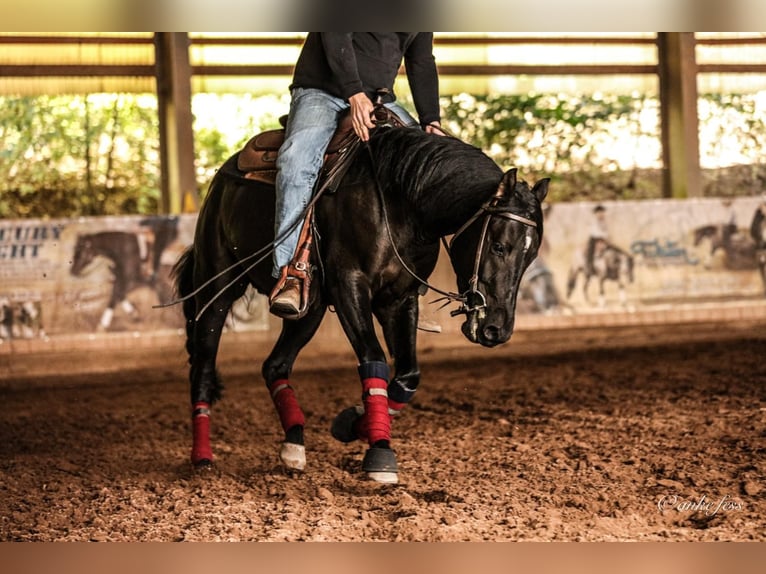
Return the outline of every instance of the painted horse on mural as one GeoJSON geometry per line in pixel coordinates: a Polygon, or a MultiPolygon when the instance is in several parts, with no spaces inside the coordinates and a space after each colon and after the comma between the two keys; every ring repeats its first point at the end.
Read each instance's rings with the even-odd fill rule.
{"type": "Polygon", "coordinates": [[[177,238],[178,217],[150,217],[140,221],[139,225],[142,231],[138,233],[126,231],[106,231],[79,235],[75,244],[70,272],[74,277],[80,277],[92,272],[98,258],[103,258],[109,262],[109,269],[113,277],[112,290],[106,307],[102,313],[97,328],[102,331],[109,330],[118,304],[133,321],[139,321],[138,309],[128,298],[130,292],[140,287],[149,287],[155,290],[160,298],[164,299],[170,289],[158,274],[161,256],[165,248],[177,238]]]}
{"type": "MultiPolygon", "coordinates": [[[[357,358],[362,404],[346,408],[334,420],[331,432],[340,442],[366,441],[368,445],[361,467],[368,477],[380,482],[397,482],[397,460],[391,447],[391,421],[413,397],[421,380],[416,351],[419,289],[437,264],[441,238],[453,235],[448,254],[457,277],[458,293],[440,292],[462,305],[452,313],[466,315],[461,330],[470,341],[490,348],[508,341],[514,329],[515,308],[521,277],[536,255],[544,231],[541,203],[547,194],[548,178],[531,186],[517,178],[515,169],[504,173],[486,154],[458,139],[427,134],[412,128],[378,127],[357,152],[335,192],[324,194],[314,205],[313,227],[316,231],[310,262],[315,274],[308,297],[308,311],[298,320],[284,320],[279,338],[261,369],[285,434],[279,456],[287,468],[300,471],[305,467],[304,414],[298,403],[290,371],[300,351],[315,334],[329,306],[333,307],[357,358]],[[391,378],[385,352],[376,334],[374,319],[378,322],[394,365],[391,378]]],[[[274,243],[274,187],[245,178],[237,166],[237,154],[226,161],[213,179],[198,218],[194,241],[176,265],[177,288],[186,319],[193,435],[192,462],[197,467],[209,466],[213,461],[209,425],[211,407],[221,396],[222,384],[215,365],[220,338],[229,308],[251,285],[265,295],[274,288],[269,247],[274,243]]]]}
{"type": "Polygon", "coordinates": [[[761,195],[761,202],[754,213],[750,227],[750,236],[755,245],[756,257],[758,267],[764,289],[764,293],[766,296],[766,194],[761,195]]]}
{"type": "Polygon", "coordinates": [[[694,231],[694,246],[699,247],[706,239],[709,243],[709,250],[704,262],[704,266],[709,269],[715,266],[715,257],[718,252],[722,253],[723,257],[719,264],[725,269],[734,271],[749,270],[757,268],[756,247],[755,237],[748,236],[747,231],[739,228],[734,224],[727,223],[723,224],[710,224],[698,227],[694,231]]]}
{"type": "Polygon", "coordinates": [[[581,273],[584,278],[582,289],[586,302],[591,302],[588,289],[591,279],[595,277],[599,287],[599,295],[598,304],[603,307],[605,303],[605,281],[612,281],[617,283],[619,291],[619,302],[624,306],[627,302],[627,296],[625,290],[626,284],[634,282],[634,259],[632,255],[602,239],[590,238],[596,244],[581,251],[575,252],[569,271],[567,279],[567,299],[571,298],[581,273]],[[586,259],[589,253],[593,255],[590,262],[586,259]]]}

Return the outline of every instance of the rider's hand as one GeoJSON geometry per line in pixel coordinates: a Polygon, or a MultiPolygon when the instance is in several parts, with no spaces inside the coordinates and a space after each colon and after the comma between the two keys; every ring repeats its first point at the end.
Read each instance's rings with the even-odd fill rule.
{"type": "Polygon", "coordinates": [[[376,127],[372,120],[372,115],[374,108],[373,104],[369,98],[362,91],[349,98],[353,128],[355,132],[362,141],[369,141],[369,129],[376,127]]]}
{"type": "Polygon", "coordinates": [[[441,125],[439,121],[435,121],[425,126],[425,132],[430,134],[434,134],[443,136],[447,134],[442,130],[441,125]]]}

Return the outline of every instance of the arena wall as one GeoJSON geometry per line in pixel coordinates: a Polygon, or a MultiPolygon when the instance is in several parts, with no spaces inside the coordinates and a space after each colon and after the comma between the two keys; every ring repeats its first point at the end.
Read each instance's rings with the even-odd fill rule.
{"type": "MultiPolygon", "coordinates": [[[[517,333],[547,330],[712,322],[742,322],[766,324],[765,287],[749,226],[762,198],[743,198],[556,204],[547,205],[544,243],[537,260],[526,274],[517,314],[517,333]],[[586,291],[582,271],[569,294],[570,273],[579,268],[597,273],[603,269],[607,246],[621,262],[622,289],[615,280],[606,279],[602,296],[597,275],[591,278],[586,291]],[[588,263],[589,241],[594,234],[604,241],[594,244],[592,264],[588,263]]],[[[103,363],[112,351],[143,353],[165,353],[171,362],[183,364],[183,320],[180,307],[156,308],[174,297],[169,271],[181,253],[193,241],[195,214],[169,217],[119,217],[0,221],[0,377],[8,379],[29,372],[71,368],[87,371],[109,369],[103,363]],[[105,311],[116,284],[126,283],[128,303],[117,304],[112,312],[105,311]],[[74,351],[88,351],[86,358],[75,365],[65,359],[74,351]],[[58,362],[21,360],[29,355],[60,356],[58,362]],[[79,272],[77,268],[89,250],[97,255],[79,272]],[[98,243],[108,239],[112,242],[98,250],[98,243]]],[[[223,352],[245,345],[255,361],[263,358],[278,335],[280,322],[268,314],[264,296],[250,293],[237,304],[225,329],[223,352]]],[[[422,311],[442,326],[441,334],[422,333],[419,342],[421,353],[436,348],[458,348],[469,344],[459,332],[460,319],[448,316],[451,308],[428,303],[438,297],[429,293],[423,297],[422,311]]],[[[335,316],[330,313],[309,348],[319,355],[352,354],[335,316]]],[[[443,252],[431,283],[447,290],[455,290],[454,276],[443,252]]]]}

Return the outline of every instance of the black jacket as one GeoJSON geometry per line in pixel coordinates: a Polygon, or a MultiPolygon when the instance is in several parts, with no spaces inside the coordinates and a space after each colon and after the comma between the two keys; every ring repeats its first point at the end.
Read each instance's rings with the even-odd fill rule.
{"type": "Polygon", "coordinates": [[[429,32],[412,33],[394,32],[384,33],[362,32],[313,32],[308,34],[296,65],[291,87],[317,88],[344,99],[363,91],[374,101],[376,90],[386,88],[392,93],[387,101],[394,101],[393,84],[403,60],[419,120],[422,125],[439,120],[438,75],[432,50],[433,34],[429,32]]]}

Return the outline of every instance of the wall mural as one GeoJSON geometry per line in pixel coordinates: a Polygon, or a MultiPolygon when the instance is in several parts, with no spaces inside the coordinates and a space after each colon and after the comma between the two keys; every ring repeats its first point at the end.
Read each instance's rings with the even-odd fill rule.
{"type": "MultiPolygon", "coordinates": [[[[156,304],[171,300],[175,294],[170,271],[185,247],[192,242],[196,215],[175,216],[82,218],[75,220],[0,220],[0,340],[41,338],[61,335],[178,330],[185,324],[179,307],[157,309],[156,304]]],[[[233,330],[265,327],[264,313],[251,295],[237,304],[226,327],[233,330]]]]}
{"type": "Polygon", "coordinates": [[[605,309],[630,311],[651,306],[685,303],[710,303],[738,299],[763,298],[766,291],[766,195],[759,198],[631,201],[550,205],[546,214],[544,243],[536,264],[526,272],[524,297],[527,310],[546,313],[560,312],[571,313],[594,312],[605,309]],[[545,288],[533,286],[542,284],[539,276],[545,276],[545,288]]]}
{"type": "MultiPolygon", "coordinates": [[[[621,312],[672,305],[721,303],[730,300],[763,299],[766,289],[766,195],[751,198],[603,202],[546,205],[545,238],[537,259],[526,272],[518,307],[520,313],[592,313],[606,310],[621,312]]],[[[173,298],[170,270],[184,248],[192,242],[196,216],[83,218],[75,220],[0,220],[0,340],[46,338],[64,335],[175,330],[184,328],[180,307],[157,309],[155,305],[173,298]]],[[[249,292],[233,309],[226,327],[231,330],[267,329],[269,320],[264,298],[249,292]]]]}

